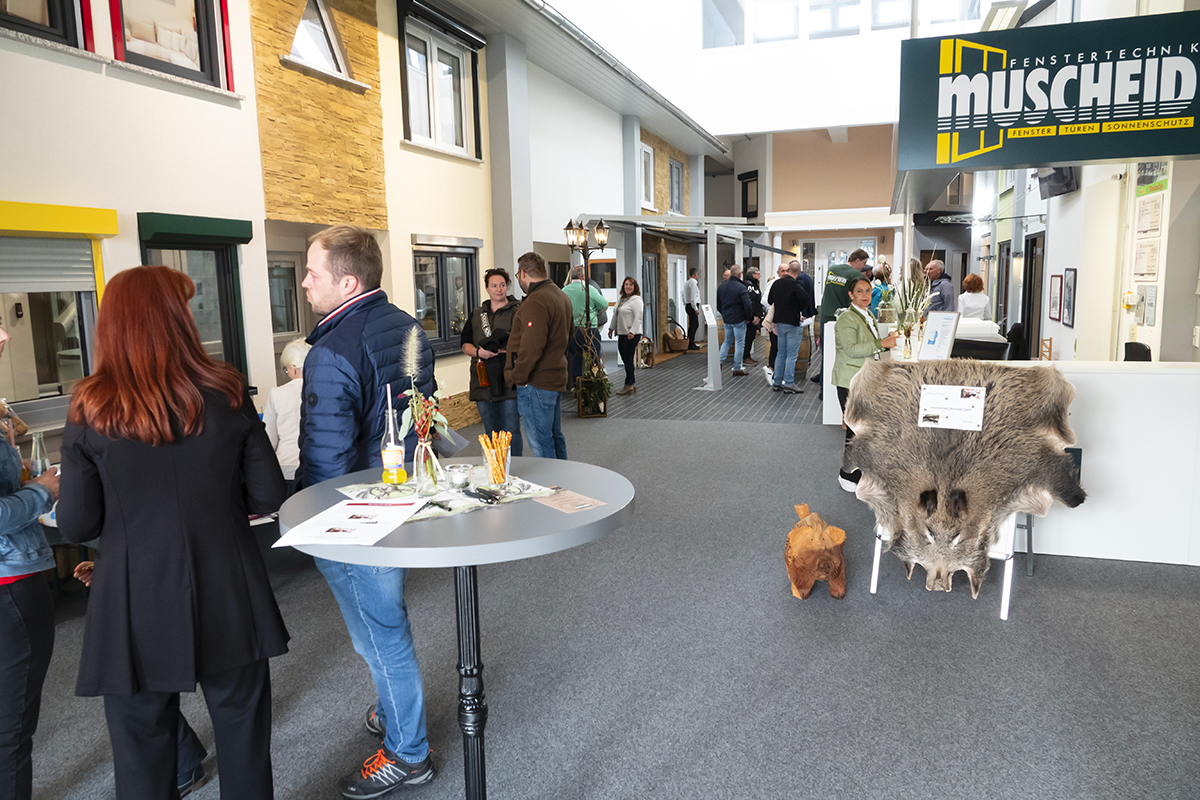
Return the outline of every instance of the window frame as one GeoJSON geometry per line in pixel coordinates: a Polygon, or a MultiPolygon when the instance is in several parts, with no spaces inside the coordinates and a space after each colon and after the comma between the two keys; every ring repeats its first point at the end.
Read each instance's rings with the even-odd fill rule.
{"type": "Polygon", "coordinates": [[[741,185],[741,200],[742,216],[748,219],[756,218],[759,214],[759,203],[758,170],[753,170],[737,175],[738,179],[741,185]],[[752,181],[754,185],[753,208],[751,208],[749,186],[752,181]]]}
{"type": "Polygon", "coordinates": [[[802,22],[802,16],[808,9],[808,3],[797,0],[755,0],[750,7],[750,12],[747,16],[752,18],[751,24],[753,25],[752,38],[754,44],[764,44],[796,41],[804,39],[805,28],[802,22]],[[759,16],[761,10],[770,5],[781,6],[794,6],[795,12],[795,27],[794,32],[767,34],[760,35],[759,30],[760,21],[759,16]]]}
{"type": "Polygon", "coordinates": [[[911,3],[905,2],[905,0],[893,0],[891,1],[904,3],[907,10],[904,19],[894,22],[880,22],[879,17],[880,5],[885,0],[871,0],[872,9],[871,28],[872,31],[893,29],[910,26],[911,16],[911,3]]]}
{"type": "Polygon", "coordinates": [[[0,13],[0,27],[62,44],[74,48],[80,48],[78,24],[82,10],[77,8],[76,0],[47,0],[47,8],[50,24],[45,26],[12,14],[0,13]]]}
{"type": "Polygon", "coordinates": [[[156,58],[128,51],[125,46],[124,30],[125,26],[124,0],[110,0],[110,11],[115,59],[136,66],[223,89],[233,91],[232,68],[230,62],[229,32],[225,0],[193,0],[195,11],[195,30],[197,38],[197,48],[201,68],[196,70],[156,58]],[[222,78],[226,81],[223,87],[222,78]]]}
{"type": "Polygon", "coordinates": [[[192,243],[157,244],[143,241],[141,245],[143,263],[150,264],[149,250],[193,252],[214,252],[215,258],[222,341],[222,360],[242,373],[249,384],[248,361],[246,349],[237,253],[235,245],[192,243]]]}
{"type": "Polygon", "coordinates": [[[444,18],[445,26],[435,26],[432,19],[416,12],[429,9],[418,3],[412,3],[408,16],[403,18],[399,44],[402,69],[401,86],[404,140],[412,144],[476,160],[482,160],[478,50],[483,44],[482,37],[444,18]],[[459,80],[463,135],[463,145],[439,141],[435,67],[439,62],[437,54],[441,50],[457,57],[462,66],[459,80]],[[429,137],[414,134],[412,122],[412,102],[408,61],[409,37],[420,39],[426,46],[426,94],[429,111],[429,137]],[[455,31],[465,33],[462,37],[448,34],[444,27],[452,27],[455,31]],[[470,36],[476,37],[476,41],[464,41],[470,36]]]}
{"type": "Polygon", "coordinates": [[[683,163],[669,157],[669,209],[671,213],[684,214],[684,181],[685,175],[683,163]]]}
{"type": "Polygon", "coordinates": [[[820,29],[813,28],[811,24],[811,15],[814,8],[823,8],[828,7],[831,11],[831,19],[836,21],[840,16],[839,10],[844,7],[858,6],[861,14],[863,0],[810,0],[808,7],[809,14],[808,21],[808,33],[809,39],[821,39],[860,34],[862,30],[861,19],[860,15],[859,23],[851,27],[839,27],[820,29]]]}
{"type": "Polygon", "coordinates": [[[323,0],[306,0],[304,9],[307,10],[308,2],[314,4],[330,49],[330,54],[334,62],[332,70],[325,66],[308,60],[294,54],[296,37],[299,33],[300,25],[304,22],[303,11],[293,36],[292,50],[287,54],[289,58],[313,69],[347,79],[354,80],[352,70],[338,29],[323,0]]]}
{"type": "Polygon", "coordinates": [[[639,159],[640,195],[640,205],[642,209],[657,211],[654,201],[656,187],[655,182],[655,155],[653,147],[644,142],[639,142],[639,159]],[[645,156],[649,154],[649,164],[647,165],[645,156]]]}
{"type": "MultiPolygon", "coordinates": [[[[149,212],[137,212],[138,234],[142,263],[149,264],[149,250],[215,251],[216,259],[218,300],[221,306],[222,348],[224,361],[238,369],[249,380],[245,330],[245,313],[242,301],[239,246],[249,243],[253,237],[253,225],[251,221],[149,212]]],[[[250,394],[256,394],[256,387],[249,386],[250,394]]]]}
{"type": "Polygon", "coordinates": [[[436,337],[430,335],[431,331],[424,330],[436,357],[461,353],[461,330],[457,333],[450,331],[452,322],[450,293],[439,288],[451,286],[445,262],[447,257],[466,258],[464,285],[466,290],[467,324],[471,313],[480,302],[479,297],[478,249],[470,247],[421,244],[412,245],[412,275],[414,292],[416,291],[417,265],[419,258],[436,258],[435,274],[439,290],[436,297],[438,329],[436,337]]]}

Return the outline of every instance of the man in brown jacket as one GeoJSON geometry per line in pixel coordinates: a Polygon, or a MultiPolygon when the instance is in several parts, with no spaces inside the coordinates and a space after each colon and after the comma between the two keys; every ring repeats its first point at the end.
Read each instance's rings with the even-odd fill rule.
{"type": "Polygon", "coordinates": [[[505,380],[517,386],[519,414],[523,423],[525,438],[534,457],[567,459],[565,442],[561,430],[561,392],[567,388],[567,365],[566,350],[573,323],[573,309],[570,299],[547,276],[545,259],[534,251],[518,257],[517,279],[525,295],[515,315],[509,340],[505,380]]]}

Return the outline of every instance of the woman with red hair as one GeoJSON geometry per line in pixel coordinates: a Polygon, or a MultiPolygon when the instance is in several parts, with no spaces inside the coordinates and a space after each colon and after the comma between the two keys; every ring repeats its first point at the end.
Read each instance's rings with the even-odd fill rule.
{"type": "Polygon", "coordinates": [[[137,267],[119,273],[107,284],[96,327],[95,371],[76,385],[61,450],[63,474],[57,518],[61,535],[77,543],[99,537],[76,694],[104,697],[118,798],[175,798],[179,692],[204,691],[220,756],[222,798],[270,798],[273,792],[270,757],[271,703],[268,658],[286,652],[288,637],[247,515],[276,511],[286,492],[277,460],[238,371],[205,355],[188,303],[195,287],[185,274],[165,267],[137,267]]]}

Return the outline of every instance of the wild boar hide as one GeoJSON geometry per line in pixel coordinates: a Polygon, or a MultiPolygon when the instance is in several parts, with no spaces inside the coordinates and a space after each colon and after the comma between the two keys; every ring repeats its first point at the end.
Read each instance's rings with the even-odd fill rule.
{"type": "Polygon", "coordinates": [[[1067,416],[1075,388],[1053,367],[1016,367],[965,359],[908,363],[868,361],[852,380],[844,420],[856,434],[846,448],[843,469],[863,471],[856,494],[873,509],[878,523],[892,532],[891,549],[904,562],[911,579],[914,564],[921,564],[927,571],[927,589],[950,591],[954,571],[966,571],[975,598],[989,567],[988,551],[996,542],[1001,522],[1017,510],[1044,516],[1056,498],[1072,509],[1086,498],[1071,458],[1063,449],[1076,441],[1067,416]],[[917,427],[921,388],[924,384],[975,386],[986,388],[982,432],[917,427]]]}

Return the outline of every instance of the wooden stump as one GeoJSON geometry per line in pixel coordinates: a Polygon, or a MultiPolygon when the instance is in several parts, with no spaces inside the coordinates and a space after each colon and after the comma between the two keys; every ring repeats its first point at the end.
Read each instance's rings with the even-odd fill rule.
{"type": "Polygon", "coordinates": [[[785,560],[794,596],[801,599],[808,599],[817,580],[828,581],[831,597],[842,600],[846,593],[846,575],[843,548],[846,536],[844,530],[826,524],[818,514],[809,512],[808,504],[794,506],[800,519],[788,535],[785,550],[785,560]]]}

